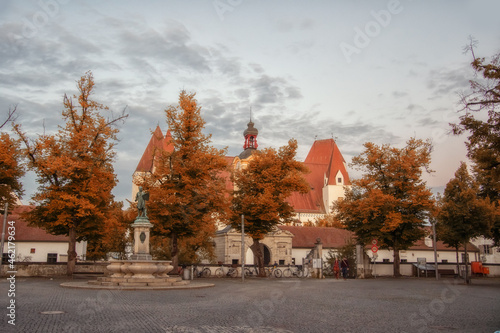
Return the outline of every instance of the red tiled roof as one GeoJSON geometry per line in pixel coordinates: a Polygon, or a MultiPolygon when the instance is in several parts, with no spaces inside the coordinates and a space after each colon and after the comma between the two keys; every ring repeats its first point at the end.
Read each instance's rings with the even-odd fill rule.
{"type": "Polygon", "coordinates": [[[311,227],[289,226],[279,226],[280,229],[291,232],[294,236],[292,239],[292,248],[313,248],[317,238],[320,238],[324,248],[339,248],[347,244],[348,240],[354,236],[354,234],[348,230],[335,228],[321,227],[311,227]]]}
{"type": "MultiPolygon", "coordinates": [[[[7,222],[15,221],[15,241],[18,242],[26,241],[47,242],[68,242],[69,240],[68,236],[58,235],[53,235],[40,228],[34,227],[30,227],[26,221],[21,218],[21,213],[31,210],[34,206],[28,206],[24,205],[16,207],[12,213],[8,215],[7,222]]],[[[7,229],[6,234],[7,236],[7,229]]]]}
{"type": "MultiPolygon", "coordinates": [[[[417,241],[414,245],[409,248],[408,250],[433,250],[433,246],[431,245],[430,247],[426,245],[424,239],[422,239],[417,241]]],[[[456,249],[451,247],[446,246],[442,241],[437,241],[436,244],[436,249],[439,251],[456,251],[456,249]]],[[[469,242],[467,245],[467,251],[474,252],[479,252],[479,249],[471,243],[469,242]]],[[[459,251],[464,251],[464,247],[462,245],[459,249],[459,251]]]]}
{"type": "Polygon", "coordinates": [[[312,213],[316,213],[323,214],[327,212],[329,207],[324,207],[323,198],[323,191],[325,176],[328,178],[328,185],[337,185],[337,173],[340,171],[344,179],[344,185],[350,185],[349,176],[345,167],[345,161],[338,147],[333,139],[316,140],[310,150],[304,162],[305,166],[310,170],[309,174],[304,175],[304,177],[310,185],[311,189],[308,194],[293,193],[287,200],[294,208],[295,212],[312,213]]]}
{"type": "Polygon", "coordinates": [[[310,186],[310,191],[306,194],[301,194],[297,192],[292,193],[290,197],[286,200],[294,207],[295,212],[312,212],[324,214],[326,211],[322,201],[323,195],[322,191],[324,183],[324,175],[328,165],[318,164],[304,164],[308,167],[310,173],[304,175],[304,177],[310,186]]]}
{"type": "Polygon", "coordinates": [[[152,172],[153,167],[154,163],[155,157],[158,151],[162,150],[168,152],[172,152],[174,148],[171,139],[171,134],[169,130],[168,130],[166,135],[164,136],[159,126],[157,126],[143,154],[141,159],[138,164],[136,170],[138,172],[152,172]]]}
{"type": "Polygon", "coordinates": [[[336,176],[339,171],[342,173],[344,180],[344,185],[350,185],[349,177],[345,165],[345,161],[338,147],[333,139],[328,139],[324,140],[316,140],[310,150],[304,162],[307,166],[312,165],[322,165],[326,167],[325,172],[322,176],[326,175],[328,178],[328,185],[338,185],[337,182],[336,176]]]}

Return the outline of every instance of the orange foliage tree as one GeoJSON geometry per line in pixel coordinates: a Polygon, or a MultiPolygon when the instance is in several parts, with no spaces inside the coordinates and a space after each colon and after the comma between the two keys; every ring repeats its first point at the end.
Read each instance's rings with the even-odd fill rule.
{"type": "Polygon", "coordinates": [[[260,276],[265,276],[264,267],[264,256],[260,242],[263,238],[279,224],[291,221],[294,214],[293,208],[286,200],[293,192],[308,193],[310,186],[302,175],[308,171],[304,164],[295,160],[297,145],[297,141],[292,138],[286,146],[280,147],[278,151],[270,148],[254,152],[246,168],[234,171],[233,178],[236,189],[232,201],[231,223],[234,228],[241,229],[241,215],[244,215],[245,233],[251,236],[253,241],[251,248],[257,261],[260,276]]]}
{"type": "MultiPolygon", "coordinates": [[[[9,207],[14,207],[17,197],[21,197],[23,193],[23,188],[20,180],[25,173],[24,167],[22,163],[22,154],[20,150],[20,145],[19,140],[15,140],[7,133],[2,131],[0,134],[0,209],[4,209],[6,203],[8,203],[9,207]]],[[[0,126],[1,130],[8,122],[13,120],[16,108],[10,109],[4,122],[0,126]]]]}
{"type": "Polygon", "coordinates": [[[470,283],[468,272],[468,261],[467,246],[471,238],[477,237],[483,235],[488,235],[495,218],[495,207],[489,198],[479,198],[477,195],[479,191],[479,185],[468,172],[466,164],[462,162],[459,168],[455,173],[455,177],[447,183],[443,196],[439,202],[439,212],[437,215],[437,226],[438,230],[443,232],[443,238],[439,233],[438,235],[443,241],[451,246],[457,247],[461,244],[464,248],[465,254],[465,267],[466,271],[465,278],[466,283],[470,283]]]}
{"type": "Polygon", "coordinates": [[[131,231],[129,229],[130,224],[133,223],[136,213],[135,209],[130,208],[126,210],[123,210],[123,203],[119,202],[113,202],[109,216],[103,223],[102,232],[102,237],[95,239],[91,239],[88,244],[87,251],[87,259],[94,260],[103,259],[107,259],[108,255],[111,253],[115,259],[126,259],[126,255],[125,250],[127,246],[132,243],[131,231]]]}
{"type": "Polygon", "coordinates": [[[434,203],[431,192],[421,178],[424,169],[429,172],[430,157],[432,145],[428,142],[411,138],[407,143],[406,147],[399,149],[386,145],[378,146],[370,142],[364,144],[365,151],[358,156],[353,158],[352,165],[358,169],[364,171],[363,177],[353,181],[351,189],[347,189],[345,199],[334,203],[333,207],[335,216],[346,225],[348,230],[353,231],[361,244],[368,244],[371,240],[376,239],[382,248],[392,249],[394,253],[394,276],[400,276],[400,263],[399,250],[405,250],[424,235],[423,226],[433,208],[434,203]]]}
{"type": "Polygon", "coordinates": [[[314,224],[311,226],[322,227],[330,227],[335,228],[344,229],[347,227],[341,222],[343,221],[338,220],[334,214],[327,214],[322,217],[316,218],[314,224]]]}
{"type": "Polygon", "coordinates": [[[170,238],[171,244],[170,253],[175,271],[179,262],[179,240],[188,238],[193,239],[202,235],[212,236],[215,232],[215,223],[224,216],[227,209],[227,197],[225,193],[225,180],[222,176],[222,171],[226,169],[225,150],[217,149],[211,146],[211,135],[206,135],[202,133],[205,123],[201,115],[201,109],[198,105],[194,94],[189,94],[182,90],[179,97],[178,106],[171,106],[165,110],[174,148],[172,152],[163,151],[157,152],[154,172],[145,176],[137,183],[150,193],[150,199],[148,203],[148,215],[154,225],[152,234],[170,238]]]}
{"type": "Polygon", "coordinates": [[[61,115],[66,123],[56,134],[44,134],[33,140],[24,133],[19,124],[14,125],[15,130],[25,145],[24,154],[29,158],[28,167],[37,173],[37,180],[40,185],[32,198],[36,207],[23,217],[32,225],[40,227],[55,235],[67,235],[69,240],[67,274],[72,276],[76,262],[75,242],[83,240],[94,241],[102,236],[104,223],[110,216],[113,206],[113,196],[111,192],[117,181],[112,164],[115,154],[113,150],[118,130],[114,125],[128,116],[124,114],[116,118],[107,119],[99,113],[109,109],[91,99],[95,83],[91,72],[87,72],[77,83],[79,95],[72,98],[65,95],[63,101],[64,109],[61,115]]]}
{"type": "Polygon", "coordinates": [[[475,178],[479,185],[478,196],[491,199],[497,208],[497,215],[491,229],[485,236],[492,237],[496,244],[500,245],[500,111],[500,52],[493,56],[488,63],[485,58],[476,58],[474,51],[476,42],[471,36],[470,43],[465,49],[471,51],[473,59],[471,65],[475,73],[475,79],[470,81],[471,93],[460,96],[463,107],[461,111],[465,111],[460,117],[460,122],[452,125],[453,133],[457,135],[468,133],[466,144],[467,150],[467,155],[472,162],[472,168],[475,178]]]}

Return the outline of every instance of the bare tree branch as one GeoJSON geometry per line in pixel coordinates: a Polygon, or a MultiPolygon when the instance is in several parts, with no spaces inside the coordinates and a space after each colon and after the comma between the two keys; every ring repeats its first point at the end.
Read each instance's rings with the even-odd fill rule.
{"type": "Polygon", "coordinates": [[[17,109],[17,103],[13,108],[9,108],[8,114],[7,115],[7,119],[0,125],[0,129],[4,127],[3,126],[9,122],[15,121],[17,118],[17,114],[15,117],[14,115],[17,109]]]}

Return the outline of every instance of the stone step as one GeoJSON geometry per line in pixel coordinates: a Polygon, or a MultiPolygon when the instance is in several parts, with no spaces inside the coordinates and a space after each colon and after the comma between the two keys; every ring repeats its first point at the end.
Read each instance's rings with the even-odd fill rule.
{"type": "Polygon", "coordinates": [[[105,286],[117,286],[118,284],[119,283],[111,282],[101,282],[100,285],[105,286]]]}
{"type": "Polygon", "coordinates": [[[191,282],[190,281],[184,280],[180,281],[178,281],[173,283],[174,286],[180,286],[187,285],[191,282]]]}
{"type": "Polygon", "coordinates": [[[174,284],[171,282],[151,282],[146,285],[153,287],[158,287],[171,286],[174,284]]]}
{"type": "Polygon", "coordinates": [[[148,285],[148,283],[146,282],[120,282],[119,285],[123,287],[144,287],[148,285]]]}

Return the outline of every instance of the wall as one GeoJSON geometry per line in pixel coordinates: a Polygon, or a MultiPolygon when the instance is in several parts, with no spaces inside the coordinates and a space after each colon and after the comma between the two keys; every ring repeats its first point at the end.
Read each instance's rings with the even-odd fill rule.
{"type": "MultiPolygon", "coordinates": [[[[16,261],[23,262],[47,262],[47,253],[57,253],[57,262],[67,262],[68,242],[39,242],[17,241],[15,244],[16,261]],[[31,249],[35,249],[35,253],[31,253],[31,249]]],[[[78,242],[76,245],[76,251],[79,258],[83,259],[85,258],[81,256],[86,253],[86,242],[78,242]]],[[[4,248],[4,253],[7,253],[8,243],[5,241],[4,248]]]]}
{"type": "MultiPolygon", "coordinates": [[[[382,263],[376,262],[374,266],[371,262],[367,268],[371,270],[375,277],[378,276],[393,276],[393,263],[382,263]]],[[[400,271],[403,276],[417,276],[413,263],[400,263],[400,271]]],[[[483,267],[488,267],[491,273],[486,277],[500,277],[500,265],[496,264],[484,265],[483,263],[483,267]]],[[[438,270],[453,270],[454,273],[457,274],[457,268],[456,263],[449,263],[445,264],[441,263],[438,263],[438,270]]],[[[464,265],[460,263],[460,270],[463,271],[464,269],[464,265]]],[[[434,277],[433,272],[428,275],[434,277]]],[[[469,272],[471,271],[471,267],[469,264],[469,272]]],[[[421,277],[425,276],[425,273],[420,275],[421,277]]]]}
{"type": "Polygon", "coordinates": [[[344,178],[340,170],[337,174],[335,181],[334,179],[335,182],[337,178],[342,178],[342,184],[340,185],[328,185],[322,188],[323,196],[323,202],[324,206],[328,213],[332,213],[331,209],[332,203],[336,201],[340,198],[344,198],[345,197],[344,178]]]}
{"type": "MultiPolygon", "coordinates": [[[[294,257],[295,261],[295,265],[302,265],[305,258],[306,258],[307,254],[309,254],[313,248],[293,248],[292,251],[292,260],[294,257]]],[[[325,263],[328,257],[328,253],[330,249],[328,248],[323,247],[322,254],[323,263],[324,261],[325,263]]]]}
{"type": "MultiPolygon", "coordinates": [[[[400,251],[400,260],[406,259],[410,263],[416,263],[418,258],[426,258],[426,263],[434,263],[434,252],[432,248],[428,250],[414,250],[400,251]]],[[[448,263],[456,263],[456,252],[453,250],[449,251],[437,251],[438,264],[444,260],[448,260],[448,263]]],[[[394,260],[393,251],[385,250],[378,250],[377,255],[376,263],[382,263],[384,259],[388,259],[390,263],[394,260]]],[[[469,257],[469,261],[479,261],[479,254],[476,252],[472,252],[468,251],[469,257]]],[[[366,252],[370,259],[374,256],[370,249],[366,251],[366,252]]],[[[461,261],[462,254],[465,251],[459,251],[459,261],[461,261]]]]}
{"type": "MultiPolygon", "coordinates": [[[[44,263],[32,263],[23,262],[19,263],[15,263],[16,277],[41,277],[62,276],[66,275],[67,269],[67,264],[65,263],[50,264],[44,263]]],[[[97,263],[78,263],[75,267],[75,272],[80,273],[101,273],[105,275],[110,275],[106,268],[109,263],[107,262],[99,262],[97,263]]],[[[2,265],[1,275],[6,277],[6,272],[10,270],[8,265],[2,265]]]]}
{"type": "MultiPolygon", "coordinates": [[[[241,264],[241,233],[237,232],[233,229],[232,229],[224,233],[219,233],[214,236],[216,261],[226,264],[231,264],[233,260],[238,260],[238,263],[241,264]]],[[[292,256],[292,239],[293,235],[290,232],[279,229],[270,233],[262,240],[260,242],[266,246],[270,252],[270,263],[278,262],[282,259],[285,263],[285,265],[291,264],[292,256]]],[[[245,240],[245,263],[251,266],[254,262],[253,253],[250,247],[254,243],[250,236],[246,235],[245,240]]]]}
{"type": "Polygon", "coordinates": [[[482,237],[471,239],[471,242],[480,249],[480,260],[485,264],[492,264],[490,263],[500,264],[500,247],[493,247],[494,243],[493,240],[482,237]],[[485,253],[485,244],[490,248],[490,253],[485,253]]]}
{"type": "MultiPolygon", "coordinates": [[[[306,222],[313,222],[317,219],[322,218],[326,215],[325,214],[309,213],[302,213],[298,212],[300,213],[295,213],[294,218],[300,221],[301,223],[302,224],[306,222]]],[[[295,225],[298,223],[294,223],[295,225]]]]}
{"type": "MultiPolygon", "coordinates": [[[[68,242],[16,242],[16,258],[18,261],[39,262],[47,262],[47,253],[58,253],[57,262],[67,262],[68,242]],[[35,253],[30,253],[31,249],[35,249],[35,253]]],[[[83,259],[86,252],[86,242],[78,242],[76,245],[76,250],[78,258],[83,259]]]]}

